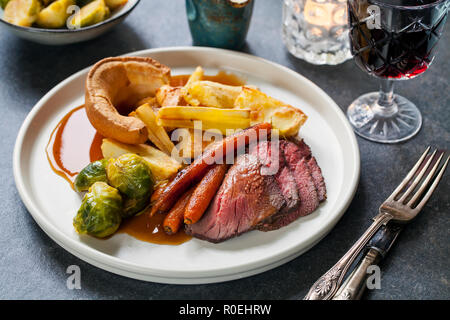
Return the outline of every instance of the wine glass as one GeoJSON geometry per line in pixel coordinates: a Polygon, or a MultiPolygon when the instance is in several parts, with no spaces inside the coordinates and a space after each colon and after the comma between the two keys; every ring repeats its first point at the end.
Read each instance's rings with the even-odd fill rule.
{"type": "Polygon", "coordinates": [[[381,84],[379,92],[372,92],[359,97],[348,108],[347,115],[356,133],[364,138],[381,143],[394,143],[407,140],[415,135],[420,129],[422,122],[422,118],[419,110],[411,101],[399,95],[393,93],[394,80],[403,80],[413,78],[426,71],[433,61],[436,51],[436,46],[441,35],[447,18],[450,1],[446,0],[348,0],[348,12],[350,33],[351,51],[358,66],[366,72],[380,79],[381,84]]]}

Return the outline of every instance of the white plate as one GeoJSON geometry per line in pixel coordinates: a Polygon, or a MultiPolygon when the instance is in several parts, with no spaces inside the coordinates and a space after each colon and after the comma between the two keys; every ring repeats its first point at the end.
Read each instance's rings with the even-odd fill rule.
{"type": "Polygon", "coordinates": [[[89,69],[85,69],[68,78],[54,88],[41,99],[26,118],[17,137],[13,160],[15,181],[23,201],[37,223],[51,238],[68,251],[80,258],[100,268],[128,277],[154,282],[184,284],[212,283],[241,278],[268,270],[293,259],[312,247],[330,231],[344,213],[353,198],[358,183],[360,166],[359,152],[355,136],[343,113],[330,97],[310,81],[290,69],[254,56],[220,49],[193,47],[179,47],[147,50],[129,54],[139,56],[149,56],[171,67],[173,75],[191,73],[197,65],[202,65],[208,74],[215,74],[219,69],[231,71],[247,78],[247,83],[258,86],[263,91],[292,105],[300,107],[309,117],[300,134],[310,146],[323,172],[328,191],[328,199],[313,214],[299,219],[290,225],[279,230],[270,232],[253,231],[219,244],[213,244],[195,239],[178,246],[157,245],[137,240],[127,234],[117,234],[107,240],[78,236],[72,227],[72,220],[80,204],[80,197],[70,187],[66,181],[52,171],[46,157],[45,148],[53,129],[64,115],[84,102],[84,82],[89,69]]]}

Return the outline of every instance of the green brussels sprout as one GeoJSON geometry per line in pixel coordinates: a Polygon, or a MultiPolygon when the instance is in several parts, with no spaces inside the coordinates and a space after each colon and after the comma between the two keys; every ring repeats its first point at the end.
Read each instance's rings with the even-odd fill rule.
{"type": "Polygon", "coordinates": [[[0,5],[2,9],[6,9],[5,8],[7,4],[10,0],[0,0],[0,5]]]}
{"type": "Polygon", "coordinates": [[[91,163],[82,170],[77,176],[74,183],[75,190],[79,192],[86,191],[96,182],[103,182],[107,183],[106,167],[108,162],[107,158],[97,161],[91,163]]]}
{"type": "Polygon", "coordinates": [[[30,27],[35,22],[42,7],[42,6],[39,0],[11,0],[7,2],[4,10],[3,17],[4,20],[12,24],[25,27],[30,27]]]}
{"type": "Polygon", "coordinates": [[[108,181],[110,185],[118,189],[124,198],[123,217],[129,217],[143,210],[150,203],[150,197],[154,187],[155,181],[152,172],[144,159],[136,154],[125,154],[115,159],[110,159],[106,168],[108,181]]]}
{"type": "Polygon", "coordinates": [[[82,7],[79,12],[73,15],[69,22],[69,26],[75,28],[81,28],[92,25],[96,24],[107,19],[110,15],[110,11],[103,0],[95,0],[90,2],[82,7]]]}
{"type": "Polygon", "coordinates": [[[96,182],[89,188],[89,192],[84,197],[81,206],[73,221],[74,229],[80,234],[88,234],[100,238],[106,237],[116,232],[119,227],[121,222],[122,198],[118,190],[103,182],[96,182]]]}
{"type": "Polygon", "coordinates": [[[66,26],[66,21],[69,16],[68,9],[70,6],[75,5],[75,0],[56,0],[46,7],[39,12],[38,17],[36,23],[39,27],[46,28],[61,28],[66,26]]]}

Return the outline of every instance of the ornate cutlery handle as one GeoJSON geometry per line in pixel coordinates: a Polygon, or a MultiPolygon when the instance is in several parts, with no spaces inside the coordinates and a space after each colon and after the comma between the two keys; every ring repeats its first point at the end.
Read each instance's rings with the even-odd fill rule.
{"type": "Polygon", "coordinates": [[[401,226],[390,221],[386,226],[382,226],[376,234],[371,239],[367,246],[367,249],[363,257],[357,266],[346,279],[333,298],[333,300],[356,300],[360,299],[366,288],[367,284],[366,282],[368,277],[367,270],[372,265],[377,265],[388,252],[397,238],[402,228],[401,226]]]}
{"type": "Polygon", "coordinates": [[[368,276],[367,271],[368,267],[372,265],[377,263],[380,258],[381,254],[377,250],[373,249],[369,249],[359,265],[355,269],[349,276],[332,299],[335,300],[356,300],[360,299],[364,291],[366,284],[366,280],[368,276]]]}
{"type": "Polygon", "coordinates": [[[373,223],[341,259],[328,271],[317,280],[311,288],[307,295],[305,296],[304,300],[328,300],[332,298],[340,286],[347,271],[368,241],[382,225],[392,219],[392,215],[385,213],[379,213],[374,219],[373,223]]]}

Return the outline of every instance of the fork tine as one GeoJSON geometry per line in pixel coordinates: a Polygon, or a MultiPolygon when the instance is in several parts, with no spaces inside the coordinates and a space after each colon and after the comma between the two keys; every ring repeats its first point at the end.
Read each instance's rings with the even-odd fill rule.
{"type": "Polygon", "coordinates": [[[423,193],[429,184],[431,179],[432,179],[436,172],[444,155],[444,152],[442,152],[433,167],[424,180],[420,187],[414,195],[408,202],[407,205],[412,206],[418,199],[423,193]]]}
{"type": "Polygon", "coordinates": [[[431,147],[429,145],[425,151],[420,158],[407,175],[397,187],[389,197],[388,199],[394,199],[403,188],[404,188],[414,175],[424,160],[429,151],[431,147]]]}
{"type": "Polygon", "coordinates": [[[416,177],[413,182],[404,193],[398,201],[402,203],[404,203],[404,202],[408,196],[412,193],[418,184],[422,179],[427,170],[435,156],[435,155],[437,151],[436,149],[429,158],[425,165],[421,168],[420,169],[416,177]]]}
{"type": "MultiPolygon", "coordinates": [[[[443,165],[428,191],[418,205],[413,209],[420,211],[427,202],[436,188],[442,177],[447,166],[449,162],[450,156],[448,156],[447,159],[443,165]]],[[[428,184],[430,180],[437,168],[440,161],[441,160],[444,153],[442,153],[441,156],[435,165],[432,171],[427,177],[427,179],[426,183],[428,184]]],[[[422,185],[418,192],[409,203],[412,205],[413,204],[412,200],[416,201],[417,199],[420,195],[425,190],[426,186],[426,184],[422,185]]]]}

